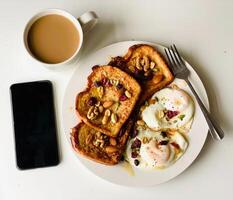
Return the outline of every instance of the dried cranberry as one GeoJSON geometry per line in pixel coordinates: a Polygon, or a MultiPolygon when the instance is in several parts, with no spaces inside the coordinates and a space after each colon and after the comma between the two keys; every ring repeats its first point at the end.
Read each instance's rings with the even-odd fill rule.
{"type": "Polygon", "coordinates": [[[87,103],[89,106],[92,106],[97,103],[97,99],[94,97],[90,97],[90,98],[87,103]]]}
{"type": "Polygon", "coordinates": [[[124,101],[128,99],[126,95],[124,94],[120,96],[119,99],[120,101],[124,101]]]}
{"type": "Polygon", "coordinates": [[[141,146],[141,142],[137,137],[132,144],[131,147],[131,149],[138,148],[142,147],[141,146]]]}
{"type": "Polygon", "coordinates": [[[163,131],[162,130],[161,134],[163,138],[167,137],[167,133],[163,131]]]}
{"type": "Polygon", "coordinates": [[[135,159],[134,162],[135,166],[138,166],[140,164],[139,160],[135,159]]]}
{"type": "Polygon", "coordinates": [[[162,140],[164,141],[160,141],[159,144],[160,145],[167,145],[168,144],[168,140],[162,140]]]}
{"type": "Polygon", "coordinates": [[[177,111],[173,111],[169,110],[166,112],[166,117],[167,115],[168,119],[170,119],[179,114],[179,112],[177,111]]]}
{"type": "Polygon", "coordinates": [[[138,154],[136,151],[132,151],[131,154],[132,159],[133,158],[137,158],[138,154]]]}
{"type": "Polygon", "coordinates": [[[138,135],[138,131],[139,130],[135,129],[131,132],[131,137],[134,138],[138,135]]]}
{"type": "Polygon", "coordinates": [[[102,82],[100,81],[95,81],[94,84],[95,87],[99,87],[102,86],[102,82]]]}
{"type": "Polygon", "coordinates": [[[117,89],[122,89],[123,88],[123,84],[119,83],[116,85],[117,89]]]}

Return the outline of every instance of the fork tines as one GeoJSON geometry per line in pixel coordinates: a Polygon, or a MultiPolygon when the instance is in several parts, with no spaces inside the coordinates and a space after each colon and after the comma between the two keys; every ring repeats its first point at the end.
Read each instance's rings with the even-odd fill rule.
{"type": "Polygon", "coordinates": [[[174,44],[172,45],[168,48],[163,49],[165,50],[166,57],[167,55],[168,62],[172,70],[174,75],[176,76],[177,75],[183,71],[187,71],[187,68],[176,47],[174,44]]]}

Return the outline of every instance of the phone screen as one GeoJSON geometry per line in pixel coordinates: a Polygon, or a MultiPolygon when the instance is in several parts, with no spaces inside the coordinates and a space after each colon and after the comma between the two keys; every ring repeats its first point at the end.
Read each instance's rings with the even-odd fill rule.
{"type": "Polygon", "coordinates": [[[13,115],[14,129],[15,138],[16,156],[17,166],[21,169],[27,169],[57,165],[59,163],[58,148],[56,128],[55,112],[54,107],[53,94],[52,83],[49,81],[36,81],[38,82],[19,83],[11,85],[10,90],[11,90],[12,104],[13,115]]]}

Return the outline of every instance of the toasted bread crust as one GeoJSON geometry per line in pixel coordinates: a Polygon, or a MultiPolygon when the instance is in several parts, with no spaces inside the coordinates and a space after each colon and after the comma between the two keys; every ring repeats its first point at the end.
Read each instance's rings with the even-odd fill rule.
{"type": "Polygon", "coordinates": [[[141,91],[140,85],[135,81],[133,77],[130,76],[126,73],[115,67],[109,66],[99,66],[94,68],[92,72],[88,78],[88,83],[87,87],[85,91],[79,93],[76,98],[76,109],[77,113],[81,120],[96,130],[106,134],[113,137],[116,137],[120,130],[123,125],[129,117],[138,99],[139,95],[141,91]],[[114,103],[110,108],[107,108],[94,119],[90,119],[87,117],[90,107],[88,104],[89,99],[93,97],[96,98],[103,106],[105,102],[110,101],[114,103]],[[109,80],[116,80],[121,82],[123,89],[118,89],[114,86],[107,87],[103,86],[104,95],[100,96],[99,91],[100,87],[95,87],[95,81],[102,79],[103,76],[109,80]],[[117,118],[117,122],[113,124],[110,118],[113,116],[109,116],[109,121],[105,124],[103,123],[104,113],[107,109],[111,110],[111,114],[116,114],[117,118]],[[130,92],[131,97],[123,101],[119,100],[126,90],[130,92]]]}

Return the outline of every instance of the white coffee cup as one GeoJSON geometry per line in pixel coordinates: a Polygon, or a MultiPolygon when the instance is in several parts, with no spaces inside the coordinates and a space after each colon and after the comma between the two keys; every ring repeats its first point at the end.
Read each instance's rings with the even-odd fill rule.
{"type": "Polygon", "coordinates": [[[66,11],[59,9],[48,9],[46,10],[41,12],[35,15],[30,19],[25,28],[23,36],[24,44],[25,47],[29,55],[35,60],[48,67],[53,67],[67,64],[72,62],[77,58],[83,43],[83,35],[89,31],[94,27],[98,20],[98,17],[95,12],[91,11],[87,12],[80,16],[81,17],[76,18],[72,15],[66,11]],[[66,60],[62,62],[53,64],[44,62],[35,57],[31,51],[28,44],[28,33],[33,23],[40,18],[47,15],[52,15],[50,14],[55,14],[60,15],[67,18],[68,19],[73,23],[77,30],[79,34],[79,44],[74,54],[66,60]]]}

